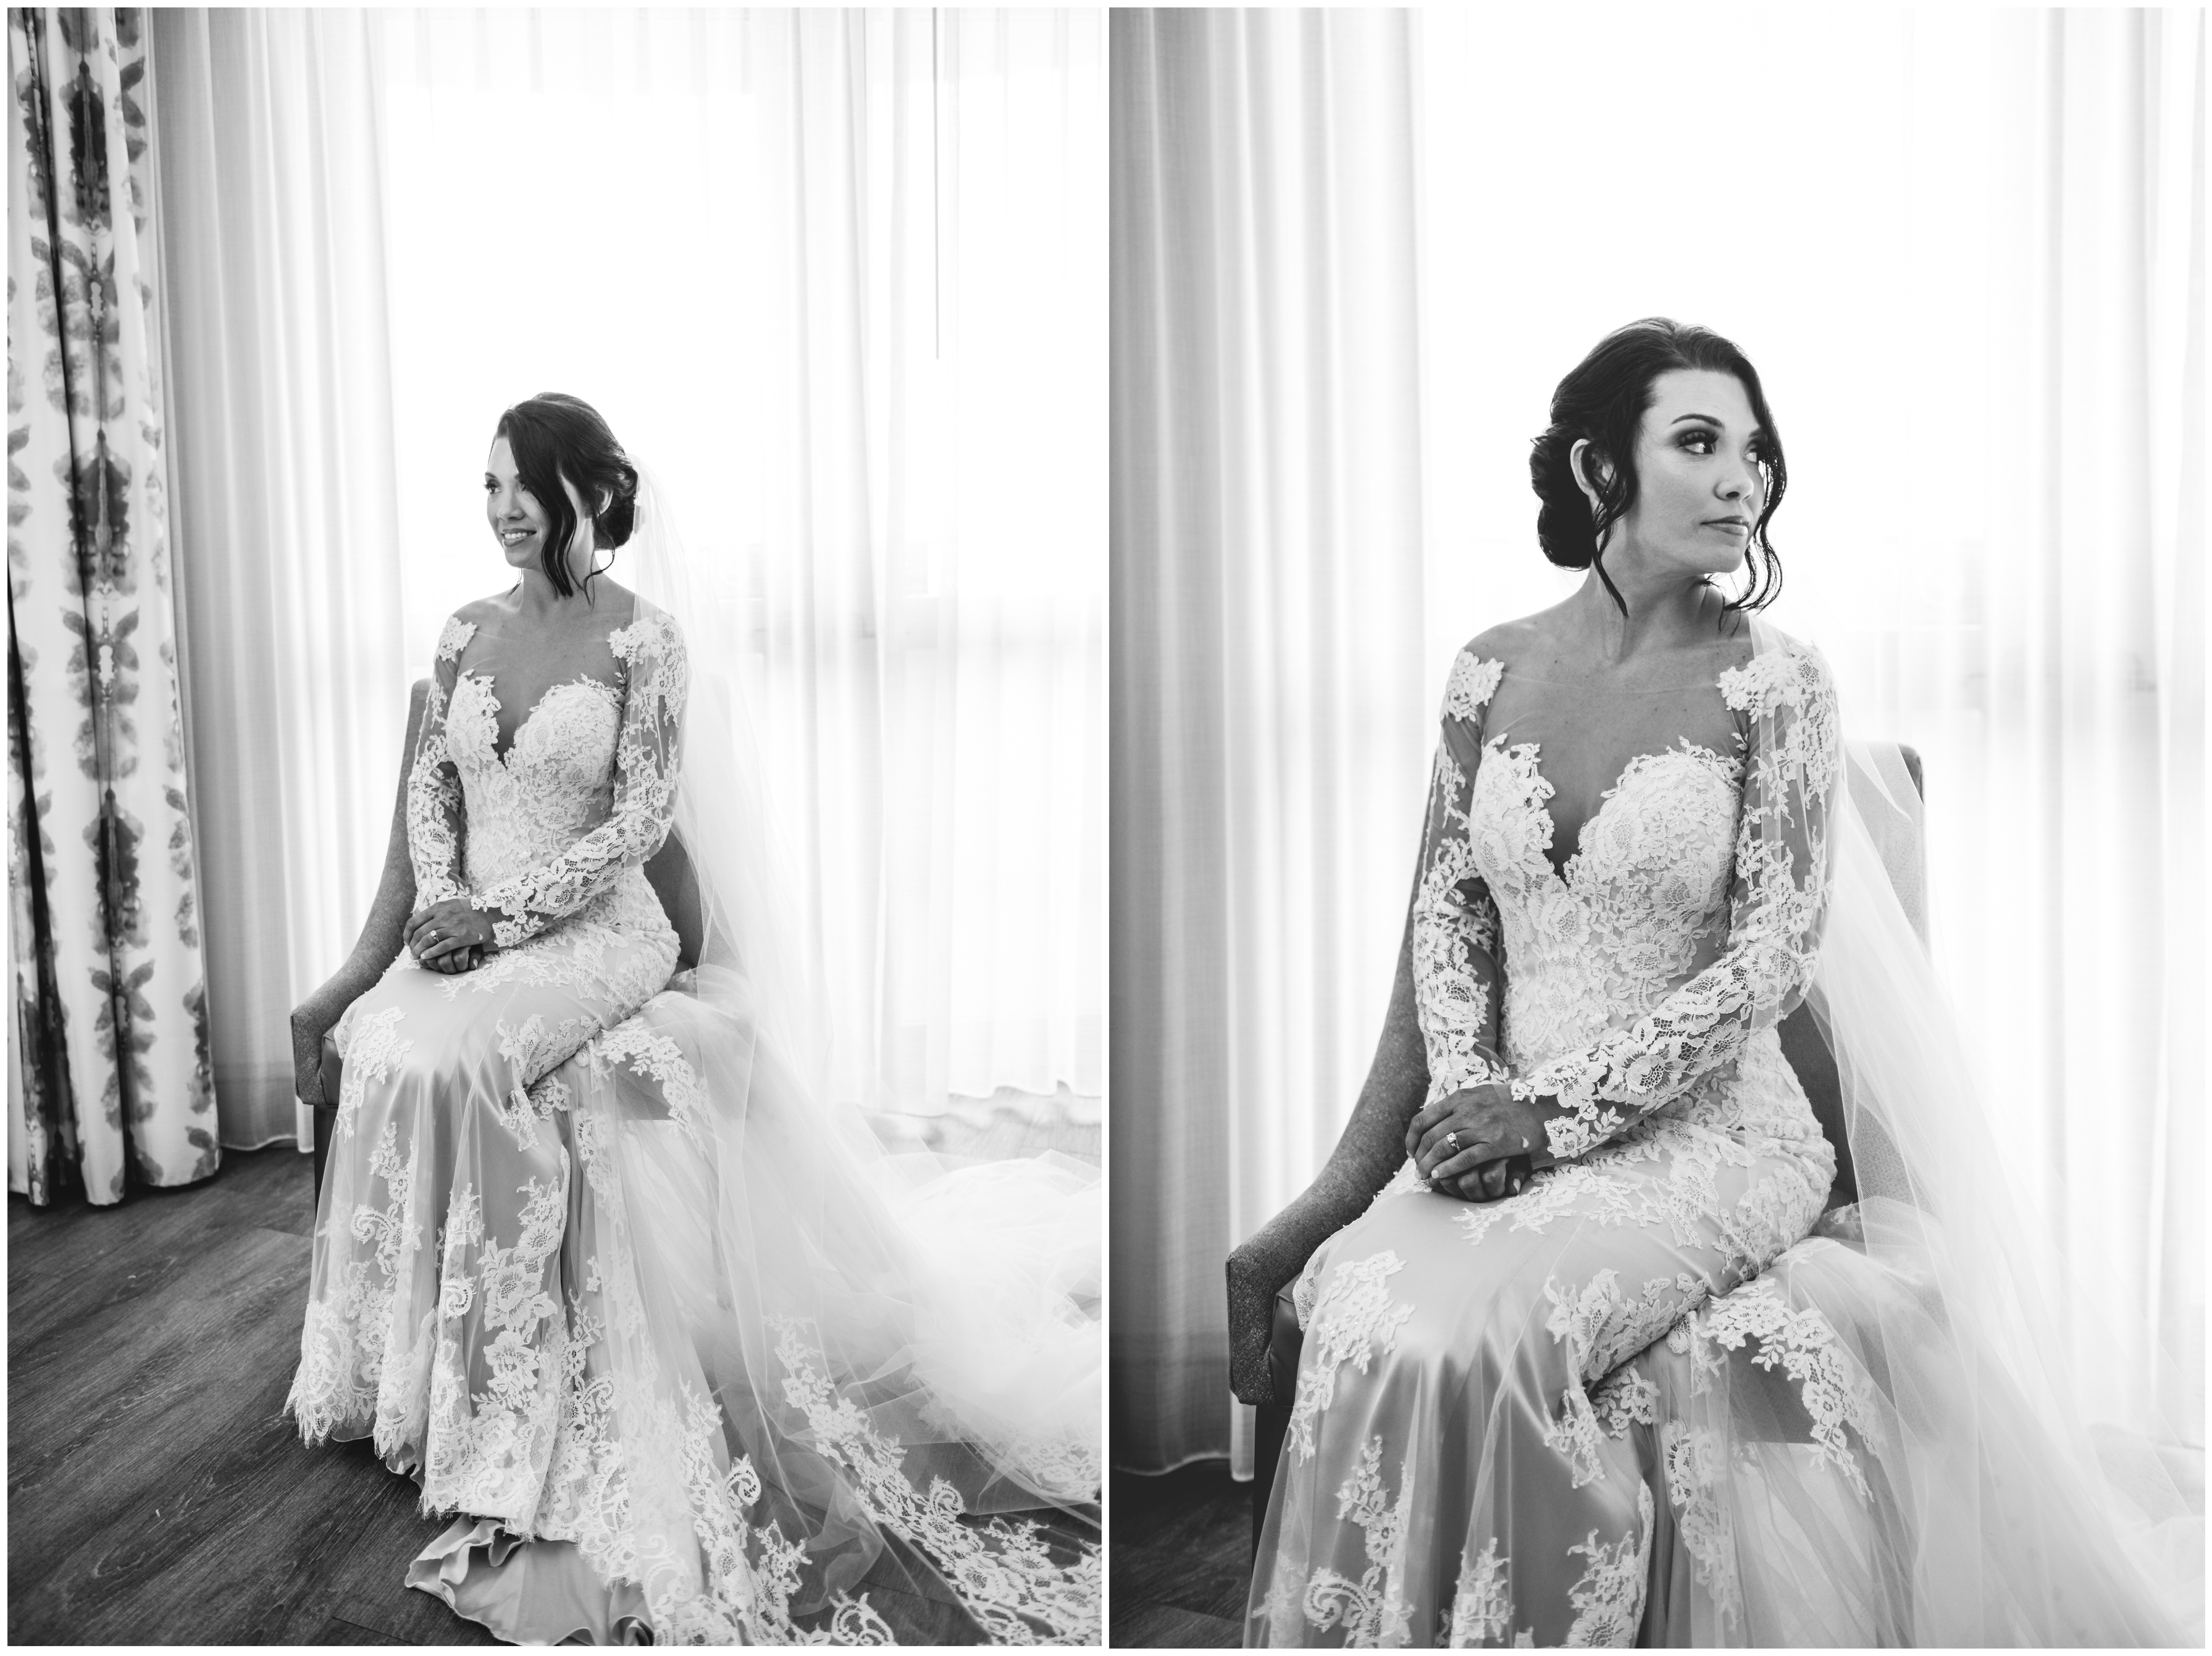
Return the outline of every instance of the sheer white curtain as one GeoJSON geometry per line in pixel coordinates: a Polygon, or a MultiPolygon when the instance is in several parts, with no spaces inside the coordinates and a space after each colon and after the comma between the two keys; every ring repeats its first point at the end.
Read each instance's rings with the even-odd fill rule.
{"type": "Polygon", "coordinates": [[[1484,625],[1554,601],[1574,584],[1536,551],[1525,460],[1555,380],[1610,326],[1656,312],[1720,328],[1759,362],[1792,458],[1791,496],[1776,527],[1790,585],[1772,618],[1830,652],[1853,729],[1913,743],[1927,759],[1934,949],[2014,1133],[1996,1152],[2039,1192],[2063,1173],[2069,1202],[2043,1202],[2078,1280],[2163,1337],[2187,1368],[2168,1416],[2201,1434],[2203,928],[2203,52],[2202,13],[1715,10],[1690,29],[1663,9],[1433,10],[1213,21],[1115,15],[1115,1393],[1116,1464],[1150,1470],[1230,1447],[1219,1275],[1222,1253],[1303,1187],[1347,1113],[1377,1029],[1402,917],[1432,707],[1454,650],[1484,625]],[[1406,447],[1363,446],[1322,370],[1346,329],[1326,300],[1338,270],[1389,259],[1419,304],[1362,366],[1406,447]],[[1152,400],[1208,432],[1228,500],[1264,492],[1306,517],[1255,535],[1189,477],[1210,451],[1151,439],[1152,400]],[[1305,651],[1304,613],[1342,628],[1341,677],[1268,686],[1231,673],[1222,630],[1246,653],[1305,651]],[[1202,565],[1248,548],[1252,576],[1226,616],[1218,575],[1150,567],[1143,537],[1179,512],[1202,565]],[[1281,844],[1328,847],[1242,910],[1213,896],[1281,844]],[[1170,572],[1214,605],[1211,627],[1139,626],[1170,572]],[[1411,227],[1382,238],[1329,215],[1404,200],[1411,227]],[[1180,1069],[1139,1048],[1186,1027],[1212,1045],[1180,1069]],[[1399,28],[1408,41],[1395,80],[1351,34],[1399,28]],[[1302,307],[1264,335],[1254,271],[1302,307]],[[1282,1081],[1248,1085],[1226,1053],[1275,1052],[1282,1081]],[[1334,977],[1289,1020],[1273,986],[1334,977]],[[1372,135],[1410,110],[1414,142],[1391,149],[1372,135]],[[1307,202],[1298,237],[1279,241],[1286,200],[1307,202]],[[1333,563],[1294,549],[1326,522],[1333,563]],[[1348,610],[1339,594],[1380,586],[1389,600],[1348,610]],[[1140,84],[1175,119],[1138,119],[1140,84]],[[1331,743],[1358,757],[1302,773],[1331,743]],[[1128,223],[1159,246],[1124,248],[1128,223]]]}
{"type": "MultiPolygon", "coordinates": [[[[337,757],[369,804],[307,807],[381,845],[409,679],[424,671],[442,616],[503,578],[481,522],[481,458],[500,408],[544,389],[585,395],[658,473],[723,602],[738,608],[755,641],[753,712],[831,1004],[832,1085],[863,1105],[927,1112],[1005,1089],[1096,1106],[1103,1087],[1103,20],[1081,12],[385,11],[322,25],[362,34],[374,98],[343,139],[362,160],[367,198],[320,205],[380,221],[381,361],[335,393],[385,421],[360,468],[380,470],[373,554],[398,619],[362,671],[300,664],[374,733],[337,757]]],[[[280,901],[346,876],[373,882],[378,853],[329,841],[280,901]]],[[[337,961],[341,943],[304,950],[270,1016],[337,961]]],[[[303,776],[298,739],[256,757],[271,789],[303,776]]],[[[233,437],[235,467],[277,464],[266,447],[233,437]]],[[[216,638],[240,618],[203,607],[194,626],[216,638]]],[[[308,99],[310,88],[286,78],[270,94],[308,99]]],[[[332,904],[353,924],[367,890],[332,904]]],[[[234,138],[264,172],[277,161],[234,138]]]]}
{"type": "Polygon", "coordinates": [[[1310,1178],[1341,1126],[1381,1024],[1417,846],[1432,686],[1425,678],[1416,378],[1409,23],[1402,13],[1114,12],[1113,986],[1112,1436],[1116,1465],[1157,1471],[1226,1447],[1225,1254],[1310,1178]]]}
{"type": "Polygon", "coordinates": [[[357,12],[155,9],[151,15],[170,372],[173,510],[193,792],[201,847],[212,1050],[222,1143],[250,1149],[296,1134],[289,1010],[343,960],[364,916],[384,858],[410,682],[422,669],[404,650],[380,179],[379,111],[368,21],[357,12]]]}

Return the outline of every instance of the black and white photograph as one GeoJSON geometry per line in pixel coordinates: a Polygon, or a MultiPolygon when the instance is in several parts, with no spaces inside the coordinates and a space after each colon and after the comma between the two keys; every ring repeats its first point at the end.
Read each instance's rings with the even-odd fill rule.
{"type": "Polygon", "coordinates": [[[1106,773],[1106,15],[1091,10],[39,9],[9,11],[9,1146],[8,1469],[9,1640],[30,1644],[1103,1643],[1106,773]]]}
{"type": "Polygon", "coordinates": [[[555,1644],[2203,1648],[2205,1574],[2207,25],[2203,7],[1485,3],[1402,7],[458,6],[9,8],[8,1635],[25,1646],[555,1644]]]}
{"type": "Polygon", "coordinates": [[[2203,10],[1505,6],[1404,10],[1115,10],[1111,16],[1109,1641],[1115,1646],[2202,1646],[2203,1634],[2204,52],[2203,10]]]}

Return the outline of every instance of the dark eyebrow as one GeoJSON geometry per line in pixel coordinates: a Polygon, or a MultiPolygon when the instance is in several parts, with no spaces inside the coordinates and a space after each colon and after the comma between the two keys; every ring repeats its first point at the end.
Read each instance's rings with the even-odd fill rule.
{"type": "MultiPolygon", "coordinates": [[[[1721,429],[1726,429],[1726,422],[1717,416],[1698,413],[1690,413],[1677,417],[1671,424],[1679,424],[1687,422],[1703,422],[1721,429]]],[[[1752,440],[1764,438],[1766,434],[1763,428],[1755,425],[1749,434],[1752,440]]]]}

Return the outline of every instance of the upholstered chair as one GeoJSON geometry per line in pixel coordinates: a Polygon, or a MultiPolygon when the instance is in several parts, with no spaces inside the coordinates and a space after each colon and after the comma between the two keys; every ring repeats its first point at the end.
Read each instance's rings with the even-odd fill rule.
{"type": "MultiPolygon", "coordinates": [[[[1368,1154],[1357,1175],[1316,1182],[1334,1186],[1327,1212],[1300,1214],[1295,1226],[1284,1223],[1298,1204],[1261,1231],[1243,1251],[1281,1286],[1266,1299],[1239,1289],[1237,1275],[1231,1272],[1229,1309],[1231,1351],[1249,1350],[1254,1341],[1265,1341],[1264,1398],[1245,1398],[1255,1406],[1252,1546],[1256,1550],[1292,1408],[1303,1337],[1291,1295],[1312,1249],[1299,1250],[1296,1236],[1328,1235],[1358,1216],[1403,1160],[1389,1162],[1377,1180],[1370,1175],[1388,1157],[1368,1154]]],[[[1809,1007],[1802,1005],[1779,1026],[1780,1042],[1837,1156],[1837,1174],[1826,1205],[1830,1210],[1857,1201],[1857,1190],[1844,1130],[1838,1072],[1809,1007]]],[[[1399,982],[1394,992],[1389,1018],[1410,1024],[1413,1017],[1409,957],[1401,955],[1399,982]]],[[[1917,931],[1926,937],[1926,915],[1918,910],[1925,879],[1899,895],[1917,931]]],[[[1925,796],[1918,752],[1906,746],[1899,750],[1915,788],[1925,796]]],[[[1341,1143],[1330,1162],[1352,1159],[1341,1143]]],[[[1924,872],[1924,841],[1914,858],[1924,872]]]]}
{"type": "MultiPolygon", "coordinates": [[[[415,907],[415,884],[407,839],[406,809],[408,780],[430,686],[427,677],[413,684],[385,864],[367,920],[349,955],[336,973],[291,1012],[296,1096],[312,1108],[313,1122],[313,1174],[318,1200],[342,1091],[343,1064],[330,1034],[349,1005],[378,980],[402,949],[404,924],[415,907]]],[[[679,840],[672,834],[644,869],[679,936],[678,970],[696,966],[703,933],[696,878],[679,840]]]]}

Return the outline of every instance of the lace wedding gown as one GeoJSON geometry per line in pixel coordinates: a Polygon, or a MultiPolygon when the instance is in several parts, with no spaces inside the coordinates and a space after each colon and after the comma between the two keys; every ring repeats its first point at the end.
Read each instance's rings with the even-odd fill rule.
{"type": "Polygon", "coordinates": [[[1542,740],[1565,722],[1525,682],[1505,727],[1491,718],[1507,667],[1463,652],[1449,677],[1413,919],[1413,980],[1433,1101],[1477,1082],[1509,1079],[1518,1096],[1556,1096],[1572,1113],[1551,1129],[1559,1162],[1513,1198],[1485,1205],[1433,1193],[1408,1162],[1366,1211],[1314,1253],[1293,1295],[1305,1331],[1291,1416],[1250,1592],[1248,1643],[1423,1646],[2158,1642],[2166,1628],[2064,1475],[2050,1467],[1993,1374],[1969,1399],[1938,1377],[1940,1299],[1910,1260],[1869,1257],[1846,1209],[1822,1217],[1836,1163],[1775,1030],[1811,984],[1830,890],[1829,814],[1844,769],[1834,694],[1818,653],[1783,639],[1684,703],[1735,726],[1733,744],[1679,740],[1629,757],[1563,867],[1555,865],[1542,740]]]}
{"type": "Polygon", "coordinates": [[[609,675],[553,685],[499,749],[497,674],[462,619],[445,628],[408,795],[418,903],[464,895],[508,914],[483,965],[448,977],[402,955],[338,1025],[345,1074],[317,1226],[301,1362],[288,1402],[306,1441],[370,1437],[386,1465],[419,1478],[424,1511],[463,1514],[408,1578],[507,1639],[742,1642],[1079,1641],[1096,1636],[1100,1599],[1096,1548],[988,1513],[1054,1505],[1093,1518],[1098,1483],[1097,1289],[1096,1178],[1066,1158],[945,1170],[888,1158],[859,1123],[818,1109],[756,1023],[744,974],[712,966],[673,975],[679,943],[642,870],[674,817],[688,675],[684,642],[672,618],[641,599],[635,620],[608,637],[609,675]]]}

